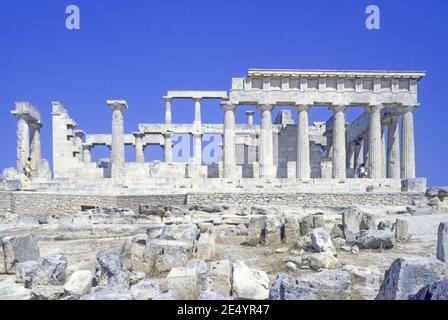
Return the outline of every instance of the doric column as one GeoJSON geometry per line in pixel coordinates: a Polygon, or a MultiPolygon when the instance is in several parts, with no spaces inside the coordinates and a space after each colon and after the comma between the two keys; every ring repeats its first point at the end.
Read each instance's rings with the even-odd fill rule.
{"type": "Polygon", "coordinates": [[[387,141],[388,145],[387,158],[387,177],[393,179],[400,179],[400,151],[399,138],[398,123],[399,117],[395,116],[391,116],[388,128],[388,137],[387,141]]]}
{"type": "Polygon", "coordinates": [[[83,162],[86,163],[91,163],[91,150],[93,149],[93,145],[83,144],[82,149],[83,152],[82,153],[83,162]]]}
{"type": "Polygon", "coordinates": [[[201,99],[199,98],[195,98],[193,99],[194,103],[194,124],[201,124],[201,99]]]}
{"type": "Polygon", "coordinates": [[[224,178],[230,178],[234,177],[235,173],[236,160],[235,153],[235,113],[236,105],[226,102],[222,102],[221,107],[224,112],[224,119],[223,150],[224,155],[223,168],[223,174],[224,178]]]}
{"type": "Polygon", "coordinates": [[[144,133],[138,132],[134,132],[136,133],[133,133],[135,140],[135,158],[137,163],[144,163],[145,161],[144,152],[143,141],[144,133]]]}
{"type": "Polygon", "coordinates": [[[273,108],[273,105],[267,104],[263,104],[256,107],[261,110],[261,122],[259,144],[259,156],[260,178],[268,178],[273,177],[273,155],[272,132],[272,117],[271,112],[273,108]]]}
{"type": "Polygon", "coordinates": [[[349,143],[346,147],[346,168],[349,168],[354,169],[355,167],[355,145],[352,141],[352,143],[349,143]]]}
{"type": "Polygon", "coordinates": [[[168,97],[164,97],[165,105],[165,124],[167,125],[171,125],[172,121],[172,115],[171,110],[172,102],[172,98],[168,97]]]}
{"type": "Polygon", "coordinates": [[[171,132],[166,132],[164,135],[165,140],[164,147],[164,159],[165,163],[171,163],[173,162],[172,155],[172,141],[173,133],[171,132]]]}
{"type": "Polygon", "coordinates": [[[369,174],[370,178],[374,179],[383,178],[383,166],[381,126],[381,105],[371,105],[366,107],[366,110],[369,114],[369,159],[370,163],[369,174]]]}
{"type": "Polygon", "coordinates": [[[346,106],[335,105],[330,107],[334,113],[333,118],[333,155],[332,159],[333,165],[333,179],[346,179],[346,149],[345,118],[345,112],[346,106]]]}
{"type": "Polygon", "coordinates": [[[297,113],[297,148],[296,171],[296,178],[300,180],[305,180],[310,179],[310,161],[309,138],[309,124],[308,115],[309,105],[296,105],[297,113]]]}
{"type": "Polygon", "coordinates": [[[35,122],[31,122],[29,123],[30,133],[30,148],[31,166],[32,170],[36,170],[37,166],[41,159],[41,140],[40,129],[43,127],[42,124],[35,122]]]}
{"type": "Polygon", "coordinates": [[[247,120],[247,124],[251,126],[253,125],[253,123],[254,111],[246,111],[247,120]]]}
{"type": "Polygon", "coordinates": [[[201,111],[201,99],[198,98],[194,98],[194,111],[195,109],[193,128],[193,138],[194,142],[193,147],[193,156],[194,162],[198,165],[202,165],[202,134],[201,111]]]}
{"type": "Polygon", "coordinates": [[[26,161],[29,156],[30,150],[30,146],[28,118],[27,116],[20,114],[14,114],[17,120],[17,154],[16,158],[17,162],[17,169],[19,173],[23,173],[24,171],[26,161]]]}
{"type": "Polygon", "coordinates": [[[107,103],[112,110],[112,132],[111,155],[111,178],[120,178],[124,176],[125,151],[124,138],[124,129],[123,110],[128,107],[126,101],[117,101],[107,101],[107,103]]]}
{"type": "Polygon", "coordinates": [[[414,118],[413,113],[417,107],[413,106],[407,106],[403,108],[402,120],[402,124],[401,128],[402,130],[401,153],[401,175],[402,179],[414,178],[416,177],[415,168],[415,156],[414,133],[414,118]]]}
{"type": "Polygon", "coordinates": [[[386,135],[386,126],[383,126],[381,130],[381,146],[382,164],[382,172],[383,170],[382,176],[383,178],[387,177],[387,154],[386,135]]]}
{"type": "Polygon", "coordinates": [[[368,136],[363,138],[363,162],[368,171],[370,171],[370,155],[369,140],[368,136]]]}

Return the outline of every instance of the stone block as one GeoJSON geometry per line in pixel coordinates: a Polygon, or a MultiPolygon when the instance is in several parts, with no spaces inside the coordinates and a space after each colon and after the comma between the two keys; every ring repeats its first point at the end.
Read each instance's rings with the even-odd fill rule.
{"type": "Polygon", "coordinates": [[[144,255],[144,261],[150,265],[148,267],[149,273],[154,275],[171,270],[171,268],[184,266],[190,259],[192,255],[192,249],[190,243],[172,240],[155,240],[148,242],[144,255]]]}
{"type": "Polygon", "coordinates": [[[409,232],[409,223],[405,220],[401,219],[397,219],[395,223],[395,239],[399,242],[404,242],[408,241],[410,237],[409,232]]]}
{"type": "Polygon", "coordinates": [[[184,300],[193,300],[197,299],[199,294],[198,279],[197,269],[185,268],[173,268],[168,274],[166,279],[168,288],[173,291],[176,292],[178,297],[184,300]]]}
{"type": "Polygon", "coordinates": [[[35,261],[39,259],[40,255],[40,251],[37,238],[30,235],[26,235],[24,236],[16,236],[6,237],[2,239],[3,249],[4,253],[5,269],[5,273],[10,274],[15,274],[15,265],[22,262],[34,260],[35,261]]]}
{"type": "Polygon", "coordinates": [[[60,255],[52,256],[43,257],[39,259],[39,266],[32,280],[32,287],[39,285],[47,286],[50,285],[56,286],[63,285],[65,281],[65,274],[67,266],[67,262],[66,258],[60,255]]]}
{"type": "Polygon", "coordinates": [[[200,233],[200,237],[196,245],[196,257],[200,259],[209,260],[213,259],[216,253],[216,236],[214,233],[210,232],[200,233]]]}
{"type": "Polygon", "coordinates": [[[27,261],[22,263],[18,263],[16,266],[16,282],[19,283],[24,283],[25,288],[31,288],[32,284],[32,280],[35,276],[38,269],[39,269],[40,265],[37,261],[27,261]]]}
{"type": "Polygon", "coordinates": [[[394,242],[394,235],[392,232],[380,230],[364,230],[359,233],[356,239],[356,245],[361,249],[389,249],[393,248],[394,242]]]}
{"type": "Polygon", "coordinates": [[[448,263],[448,222],[444,222],[446,223],[440,223],[438,230],[437,253],[437,259],[443,262],[448,263]]]}
{"type": "Polygon", "coordinates": [[[133,285],[130,290],[135,300],[151,300],[160,295],[161,291],[160,290],[160,284],[158,279],[144,279],[137,284],[133,285]]]}
{"type": "Polygon", "coordinates": [[[211,263],[206,282],[205,286],[206,290],[218,293],[225,295],[229,295],[231,290],[231,263],[227,260],[216,261],[211,263]]]}
{"type": "Polygon", "coordinates": [[[342,223],[344,232],[344,236],[347,242],[354,242],[355,240],[356,234],[360,231],[359,226],[360,228],[360,222],[362,213],[356,208],[348,208],[342,212],[342,223]]]}
{"type": "Polygon", "coordinates": [[[412,179],[408,179],[402,180],[402,191],[405,192],[426,192],[427,188],[427,179],[425,178],[414,178],[412,179]]]}
{"type": "Polygon", "coordinates": [[[297,241],[300,235],[300,228],[299,221],[297,215],[291,214],[285,216],[284,233],[284,240],[286,244],[286,245],[290,246],[294,245],[297,241]]]}
{"type": "Polygon", "coordinates": [[[52,286],[42,285],[37,285],[32,287],[31,294],[31,300],[57,300],[61,299],[64,295],[64,289],[62,286],[58,286],[50,285],[52,286]]]}
{"type": "Polygon", "coordinates": [[[268,299],[269,295],[269,279],[266,272],[254,269],[251,269],[241,261],[233,263],[233,284],[232,291],[234,299],[257,300],[264,300],[268,299]]]}
{"type": "Polygon", "coordinates": [[[246,239],[246,243],[249,245],[255,246],[259,244],[262,240],[263,235],[263,231],[265,230],[266,225],[266,221],[267,219],[265,215],[252,215],[249,221],[248,234],[246,239]]]}
{"type": "Polygon", "coordinates": [[[87,270],[81,270],[73,273],[70,277],[68,281],[64,286],[64,290],[66,294],[79,298],[84,295],[89,294],[92,288],[93,281],[94,279],[94,275],[91,271],[87,270]]]}

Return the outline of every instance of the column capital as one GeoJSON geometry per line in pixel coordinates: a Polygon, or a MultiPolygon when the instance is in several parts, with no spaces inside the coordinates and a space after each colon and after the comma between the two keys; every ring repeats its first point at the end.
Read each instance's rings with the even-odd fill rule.
{"type": "Polygon", "coordinates": [[[127,109],[128,107],[127,102],[124,100],[107,100],[107,103],[109,107],[113,110],[120,109],[120,110],[127,109]]]}
{"type": "Polygon", "coordinates": [[[335,113],[339,112],[343,112],[345,111],[347,107],[344,105],[331,105],[330,104],[329,109],[335,113]]]}
{"type": "Polygon", "coordinates": [[[310,107],[310,105],[296,104],[295,107],[298,112],[307,111],[309,111],[310,107]]]}
{"type": "Polygon", "coordinates": [[[236,109],[237,107],[237,105],[235,104],[233,104],[227,101],[223,101],[222,103],[221,101],[221,107],[223,111],[232,111],[236,109]]]}
{"type": "Polygon", "coordinates": [[[253,111],[247,111],[245,112],[246,116],[252,116],[256,113],[253,111]]]}
{"type": "Polygon", "coordinates": [[[164,138],[172,138],[174,135],[174,133],[170,131],[167,131],[163,133],[164,138]]]}
{"type": "Polygon", "coordinates": [[[134,132],[132,133],[135,138],[143,138],[145,135],[145,133],[139,132],[134,132]]]}
{"type": "Polygon", "coordinates": [[[81,137],[81,138],[85,136],[85,132],[81,130],[75,130],[74,133],[75,133],[75,137],[81,137]]]}
{"type": "Polygon", "coordinates": [[[40,130],[43,126],[41,123],[37,122],[30,122],[28,123],[31,128],[36,130],[40,130]]]}
{"type": "Polygon", "coordinates": [[[419,106],[420,105],[414,105],[404,106],[404,105],[397,109],[401,112],[400,113],[414,112],[419,106]]]}
{"type": "Polygon", "coordinates": [[[197,102],[201,102],[202,98],[198,97],[192,97],[193,101],[196,103],[197,102]]]}
{"type": "Polygon", "coordinates": [[[274,106],[273,104],[258,104],[257,106],[257,110],[258,109],[262,111],[273,111],[271,110],[275,107],[274,106]]]}
{"type": "Polygon", "coordinates": [[[94,145],[93,147],[93,144],[87,144],[83,143],[82,148],[84,150],[89,150],[93,149],[94,145]]]}
{"type": "Polygon", "coordinates": [[[372,113],[381,111],[383,108],[384,107],[380,104],[376,104],[378,105],[371,104],[373,105],[368,105],[364,107],[365,111],[369,113],[372,113]]]}
{"type": "Polygon", "coordinates": [[[164,96],[163,98],[165,102],[172,102],[173,100],[173,98],[168,96],[164,96]]]}

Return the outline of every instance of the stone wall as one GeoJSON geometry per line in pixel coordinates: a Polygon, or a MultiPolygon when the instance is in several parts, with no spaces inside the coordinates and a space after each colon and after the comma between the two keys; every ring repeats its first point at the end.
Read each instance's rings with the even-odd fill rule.
{"type": "Polygon", "coordinates": [[[186,203],[191,204],[216,203],[228,203],[234,205],[252,205],[287,204],[291,206],[350,206],[354,205],[367,206],[413,206],[413,198],[417,194],[407,193],[315,193],[188,193],[186,203]]]}

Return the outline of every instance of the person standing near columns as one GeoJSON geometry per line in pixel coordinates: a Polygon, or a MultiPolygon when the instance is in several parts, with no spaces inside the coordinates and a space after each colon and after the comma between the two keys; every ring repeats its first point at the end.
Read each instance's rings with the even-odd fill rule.
{"type": "Polygon", "coordinates": [[[387,142],[388,146],[387,159],[387,178],[394,179],[400,179],[400,152],[399,137],[398,124],[399,116],[391,116],[388,129],[388,137],[387,142]]]}
{"type": "Polygon", "coordinates": [[[309,105],[296,105],[297,113],[297,148],[296,171],[296,178],[300,180],[306,180],[310,179],[310,161],[309,138],[309,121],[308,117],[309,105]]]}
{"type": "Polygon", "coordinates": [[[415,165],[414,124],[414,116],[413,114],[417,106],[404,106],[402,110],[402,127],[401,125],[402,132],[401,155],[401,178],[404,179],[416,178],[415,165]]]}
{"type": "Polygon", "coordinates": [[[134,132],[136,133],[133,133],[135,140],[135,158],[137,163],[144,163],[145,161],[144,154],[144,150],[143,141],[144,133],[138,132],[134,132]]]}
{"type": "Polygon", "coordinates": [[[375,179],[383,178],[383,157],[382,146],[381,113],[382,105],[370,105],[365,108],[369,115],[369,162],[370,160],[369,177],[375,179]]]}
{"type": "Polygon", "coordinates": [[[193,149],[193,155],[194,161],[198,166],[202,165],[202,134],[201,111],[201,99],[199,98],[194,98],[195,114],[193,126],[193,138],[194,142],[193,149]]]}
{"type": "Polygon", "coordinates": [[[259,164],[260,178],[270,178],[274,176],[273,167],[273,155],[272,132],[272,117],[271,112],[274,106],[270,104],[262,104],[257,107],[261,112],[261,124],[260,128],[259,149],[259,164]]]}
{"type": "Polygon", "coordinates": [[[122,100],[110,100],[106,102],[112,110],[112,133],[111,156],[111,178],[120,178],[124,177],[125,150],[124,139],[124,128],[123,111],[128,107],[126,101],[122,100]]]}
{"type": "Polygon", "coordinates": [[[35,122],[31,122],[29,123],[30,133],[30,150],[31,166],[32,170],[36,170],[38,165],[41,160],[41,140],[40,129],[43,127],[41,123],[35,122]]]}
{"type": "Polygon", "coordinates": [[[223,168],[223,174],[224,178],[233,178],[235,174],[236,165],[235,146],[235,113],[236,105],[232,104],[228,102],[222,102],[221,107],[224,112],[224,124],[223,147],[223,156],[224,161],[223,168]]]}
{"type": "Polygon", "coordinates": [[[333,179],[346,179],[346,149],[345,118],[345,111],[346,107],[341,105],[335,105],[330,107],[334,113],[333,118],[333,155],[332,159],[333,163],[333,179]]]}
{"type": "Polygon", "coordinates": [[[172,155],[172,143],[173,133],[169,131],[167,131],[164,135],[165,140],[164,145],[164,159],[165,163],[171,164],[173,162],[172,155]]]}

